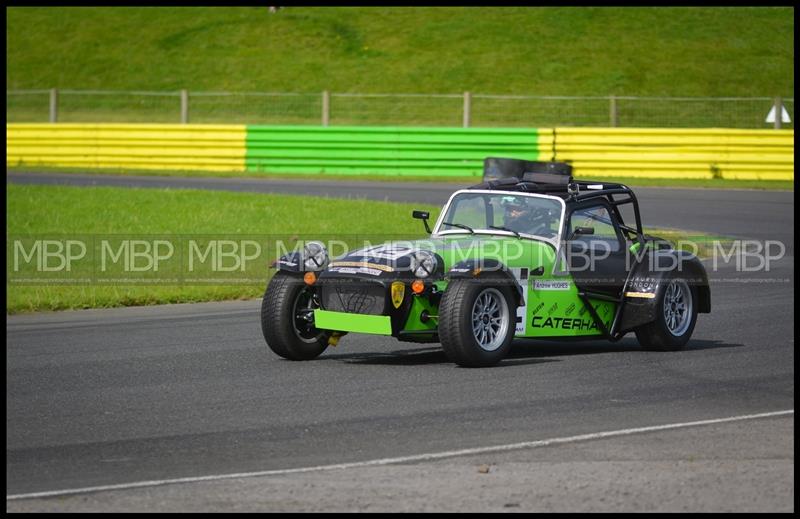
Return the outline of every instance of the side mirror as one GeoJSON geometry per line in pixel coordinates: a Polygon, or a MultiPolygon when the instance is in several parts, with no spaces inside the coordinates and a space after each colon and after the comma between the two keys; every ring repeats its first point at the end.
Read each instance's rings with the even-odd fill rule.
{"type": "Polygon", "coordinates": [[[595,229],[592,227],[576,227],[570,236],[570,240],[574,239],[577,235],[592,235],[595,233],[595,229]]]}
{"type": "Polygon", "coordinates": [[[431,230],[429,227],[428,222],[429,216],[429,212],[423,211],[414,210],[412,213],[412,217],[415,219],[422,219],[427,233],[431,235],[431,230]]]}

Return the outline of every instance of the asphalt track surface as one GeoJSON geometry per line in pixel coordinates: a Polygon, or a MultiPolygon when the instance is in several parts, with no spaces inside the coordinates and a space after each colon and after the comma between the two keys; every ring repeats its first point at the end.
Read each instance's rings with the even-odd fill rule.
{"type": "MultiPolygon", "coordinates": [[[[7,317],[7,485],[7,510],[82,509],[170,509],[218,509],[302,510],[319,509],[380,510],[684,510],[793,510],[793,414],[728,425],[622,437],[612,443],[586,442],[536,454],[533,449],[497,456],[348,470],[332,475],[289,475],[105,492],[70,497],[15,499],[31,493],[180,478],[315,467],[738,416],[794,410],[794,193],[637,188],[645,224],[718,233],[749,239],[783,241],[788,252],[766,272],[738,272],[731,262],[712,273],[712,314],[701,315],[688,349],[673,353],[643,352],[632,334],[618,343],[515,341],[510,357],[491,369],[461,369],[450,363],[436,345],[415,345],[378,337],[349,335],[315,361],[296,363],[277,358],[262,342],[257,301],[65,312],[7,317]],[[499,479],[473,481],[476,463],[496,463],[490,471],[499,479]],[[534,488],[553,490],[533,503],[534,488]],[[341,496],[348,491],[361,500],[349,503],[341,496]],[[696,474],[699,480],[684,485],[687,474],[696,474]],[[459,489],[464,498],[448,500],[459,489]],[[619,479],[616,487],[605,476],[619,479]]],[[[9,182],[180,187],[352,197],[442,203],[454,186],[424,183],[312,182],[24,174],[12,173],[9,182]]]]}

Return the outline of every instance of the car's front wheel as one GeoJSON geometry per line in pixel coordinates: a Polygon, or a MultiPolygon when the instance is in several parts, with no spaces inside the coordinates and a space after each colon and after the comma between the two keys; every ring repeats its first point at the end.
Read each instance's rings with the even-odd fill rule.
{"type": "Polygon", "coordinates": [[[673,273],[659,286],[656,296],[656,320],[635,330],[636,337],[644,349],[658,351],[674,351],[681,350],[689,340],[693,332],[697,319],[697,290],[684,279],[673,273]]]}
{"type": "Polygon", "coordinates": [[[442,298],[439,308],[439,336],[444,350],[449,359],[464,367],[482,367],[494,365],[501,361],[508,353],[515,331],[516,309],[510,289],[500,284],[496,285],[469,279],[457,279],[450,282],[442,298]]]}
{"type": "Polygon", "coordinates": [[[316,358],[327,348],[330,332],[316,329],[313,325],[313,310],[319,307],[312,291],[299,276],[279,271],[273,277],[268,285],[262,300],[261,313],[262,333],[270,349],[281,357],[292,360],[310,360],[316,358]]]}

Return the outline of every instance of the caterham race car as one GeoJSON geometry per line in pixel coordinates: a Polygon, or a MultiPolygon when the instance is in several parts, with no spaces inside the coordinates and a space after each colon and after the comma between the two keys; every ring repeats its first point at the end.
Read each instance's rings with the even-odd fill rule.
{"type": "Polygon", "coordinates": [[[453,193],[430,230],[428,212],[413,211],[413,217],[422,220],[429,239],[373,244],[330,259],[325,244],[316,241],[306,242],[303,249],[286,254],[272,264],[277,271],[267,286],[261,309],[262,332],[269,347],[280,357],[295,360],[312,360],[347,333],[384,335],[411,342],[440,342],[448,358],[462,366],[475,367],[495,365],[507,355],[514,337],[555,340],[598,339],[616,341],[633,331],[644,350],[681,350],[691,337],[699,313],[710,313],[710,291],[706,271],[697,257],[643,231],[637,198],[626,185],[573,180],[570,164],[491,158],[485,159],[483,183],[453,193]]]}

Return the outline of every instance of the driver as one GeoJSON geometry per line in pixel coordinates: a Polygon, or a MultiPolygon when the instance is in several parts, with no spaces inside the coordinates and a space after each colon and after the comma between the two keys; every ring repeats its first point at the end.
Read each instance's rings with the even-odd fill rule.
{"type": "Polygon", "coordinates": [[[548,209],[540,207],[536,207],[524,199],[515,197],[503,201],[504,209],[504,226],[509,229],[522,233],[547,237],[551,237],[556,234],[551,228],[553,221],[552,215],[548,209]]]}

